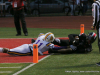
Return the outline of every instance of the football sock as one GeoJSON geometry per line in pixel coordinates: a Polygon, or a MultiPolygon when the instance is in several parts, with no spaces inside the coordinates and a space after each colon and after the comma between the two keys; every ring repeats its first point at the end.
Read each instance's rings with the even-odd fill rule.
{"type": "Polygon", "coordinates": [[[0,47],[0,52],[2,53],[3,52],[3,48],[0,47]]]}

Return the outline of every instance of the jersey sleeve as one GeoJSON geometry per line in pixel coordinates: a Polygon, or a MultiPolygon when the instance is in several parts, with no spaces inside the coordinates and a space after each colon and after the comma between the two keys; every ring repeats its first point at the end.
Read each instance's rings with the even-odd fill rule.
{"type": "Polygon", "coordinates": [[[46,34],[42,33],[41,33],[37,36],[39,37],[46,34]]]}
{"type": "Polygon", "coordinates": [[[98,9],[99,11],[97,3],[93,3],[92,6],[92,12],[93,22],[92,26],[93,25],[94,28],[97,24],[99,18],[98,14],[99,16],[99,13],[98,9]]]}
{"type": "Polygon", "coordinates": [[[96,24],[96,14],[95,16],[96,12],[95,14],[96,6],[96,4],[94,2],[92,5],[92,11],[93,23],[94,28],[96,24]]]}
{"type": "Polygon", "coordinates": [[[54,47],[54,44],[50,43],[48,43],[45,45],[51,49],[55,48],[54,47]]]}

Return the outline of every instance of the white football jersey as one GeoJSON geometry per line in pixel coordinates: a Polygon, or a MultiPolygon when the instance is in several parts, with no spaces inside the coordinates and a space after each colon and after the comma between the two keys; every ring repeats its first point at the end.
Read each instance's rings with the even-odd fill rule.
{"type": "Polygon", "coordinates": [[[43,52],[48,51],[49,48],[52,48],[50,49],[54,48],[54,44],[51,43],[44,40],[45,35],[44,34],[40,34],[38,38],[37,38],[35,42],[32,44],[29,44],[31,48],[32,51],[33,49],[33,45],[34,44],[38,44],[38,51],[42,56],[43,54],[43,52]]]}

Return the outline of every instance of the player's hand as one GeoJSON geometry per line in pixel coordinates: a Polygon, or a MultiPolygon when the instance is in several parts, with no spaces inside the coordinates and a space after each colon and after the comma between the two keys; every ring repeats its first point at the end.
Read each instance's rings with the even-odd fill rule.
{"type": "Polygon", "coordinates": [[[78,41],[79,41],[79,37],[77,36],[75,36],[75,40],[78,41]]]}
{"type": "Polygon", "coordinates": [[[79,42],[75,40],[74,39],[73,44],[74,46],[78,46],[79,44],[79,42]]]}
{"type": "Polygon", "coordinates": [[[91,26],[91,29],[94,30],[96,28],[93,26],[91,26]]]}

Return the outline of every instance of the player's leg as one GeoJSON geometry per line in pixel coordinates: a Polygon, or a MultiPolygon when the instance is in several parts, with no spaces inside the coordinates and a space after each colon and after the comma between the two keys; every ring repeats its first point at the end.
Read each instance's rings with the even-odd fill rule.
{"type": "Polygon", "coordinates": [[[9,50],[8,53],[9,54],[13,55],[22,56],[32,55],[32,52],[29,47],[29,44],[24,44],[20,46],[9,50]]]}
{"type": "Polygon", "coordinates": [[[98,41],[99,52],[100,54],[100,28],[98,29],[97,29],[98,41]]]}
{"type": "Polygon", "coordinates": [[[2,53],[6,53],[11,49],[5,48],[0,48],[0,52],[2,53]]]}
{"type": "MultiPolygon", "coordinates": [[[[99,52],[100,54],[100,26],[98,30],[97,28],[97,30],[98,42],[99,52]]],[[[95,64],[98,66],[100,66],[100,62],[99,62],[95,64]]]]}
{"type": "Polygon", "coordinates": [[[71,48],[67,48],[69,49],[64,49],[58,50],[58,53],[64,54],[68,54],[73,53],[71,48]]]}

